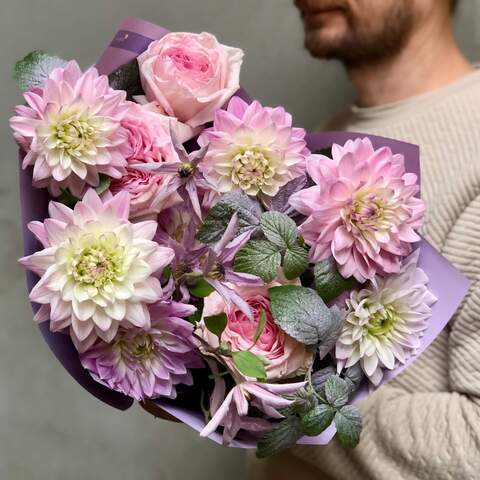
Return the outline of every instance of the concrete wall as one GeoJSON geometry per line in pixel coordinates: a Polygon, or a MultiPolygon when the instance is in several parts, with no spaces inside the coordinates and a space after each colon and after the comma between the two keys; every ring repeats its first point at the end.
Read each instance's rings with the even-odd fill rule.
{"type": "MultiPolygon", "coordinates": [[[[243,452],[218,447],[200,438],[186,427],[153,420],[137,407],[123,414],[101,404],[73,382],[51,355],[32,322],[30,308],[25,295],[23,273],[15,263],[21,252],[17,182],[16,149],[6,125],[14,104],[22,102],[11,75],[14,61],[34,49],[42,49],[67,58],[77,58],[83,67],[93,63],[111,37],[121,19],[127,16],[142,17],[172,30],[211,31],[224,43],[242,47],[246,53],[241,82],[252,95],[269,105],[283,104],[295,117],[296,124],[311,128],[351,102],[351,91],[340,67],[335,64],[313,60],[303,51],[301,25],[290,0],[0,0],[0,143],[2,147],[0,158],[0,387],[0,480],[90,480],[147,480],[162,479],[235,480],[243,478],[243,452]]],[[[480,57],[480,30],[475,31],[475,23],[480,20],[479,0],[464,0],[457,19],[457,30],[463,48],[472,59],[480,57]]]]}

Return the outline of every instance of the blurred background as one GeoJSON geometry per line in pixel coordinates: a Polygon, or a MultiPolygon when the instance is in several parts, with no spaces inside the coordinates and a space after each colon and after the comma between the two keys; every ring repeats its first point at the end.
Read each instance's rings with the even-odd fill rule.
{"type": "MultiPolygon", "coordinates": [[[[244,452],[233,449],[225,449],[198,437],[197,433],[184,426],[155,420],[136,406],[125,412],[119,412],[99,402],[74,382],[52,356],[33,323],[30,307],[26,297],[23,272],[15,261],[22,253],[18,198],[16,149],[8,128],[8,119],[12,114],[14,105],[23,102],[12,78],[13,63],[33,49],[41,49],[68,59],[75,57],[84,68],[94,63],[115,32],[120,21],[126,16],[137,16],[171,29],[198,32],[205,30],[214,33],[222,43],[243,48],[246,54],[242,74],[242,85],[265,105],[284,105],[294,116],[296,125],[312,129],[352,102],[352,93],[340,65],[311,59],[303,49],[303,38],[300,20],[291,0],[0,0],[0,140],[2,149],[0,168],[0,311],[0,480],[90,480],[172,480],[181,479],[236,480],[244,478],[244,452]]],[[[465,53],[473,60],[480,60],[480,29],[475,27],[480,19],[480,0],[463,0],[456,18],[457,33],[465,53]]]]}

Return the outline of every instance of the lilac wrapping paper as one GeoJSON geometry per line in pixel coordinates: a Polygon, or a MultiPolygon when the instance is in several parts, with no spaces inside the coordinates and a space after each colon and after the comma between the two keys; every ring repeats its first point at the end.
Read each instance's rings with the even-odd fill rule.
{"type": "MultiPolygon", "coordinates": [[[[426,271],[430,279],[429,287],[438,299],[432,310],[432,318],[423,339],[418,355],[425,350],[446,325],[469,290],[469,281],[459,272],[426,241],[419,243],[420,253],[419,265],[426,271]]],[[[151,23],[136,18],[127,18],[121,25],[110,44],[103,53],[96,65],[100,73],[107,74],[135,58],[147,48],[150,42],[164,36],[168,31],[151,23]]],[[[78,355],[68,335],[49,332],[48,322],[44,322],[39,329],[51,350],[64,367],[81,386],[107,404],[122,410],[128,409],[133,403],[132,399],[109,389],[93,380],[80,363],[78,355]]],[[[307,135],[307,144],[312,151],[330,146],[334,143],[344,144],[347,140],[361,136],[370,138],[375,148],[386,146],[390,147],[394,153],[401,153],[405,157],[407,171],[415,173],[420,177],[419,150],[417,146],[395,140],[364,134],[341,132],[326,132],[307,135]]],[[[48,216],[48,196],[46,191],[33,188],[31,184],[32,171],[30,167],[27,171],[20,170],[20,191],[25,255],[30,255],[40,248],[40,244],[27,228],[28,221],[41,220],[48,216]]],[[[206,425],[200,412],[165,404],[159,399],[156,403],[169,413],[199,432],[206,425]]],[[[298,442],[305,444],[327,444],[335,434],[335,430],[333,425],[317,437],[304,437],[298,442]]],[[[386,383],[416,360],[417,355],[395,370],[385,374],[382,384],[386,383]]],[[[249,440],[235,440],[232,447],[253,448],[256,442],[249,440]]],[[[29,292],[38,280],[37,276],[31,272],[27,272],[27,286],[29,292]]],[[[368,395],[368,386],[366,385],[355,394],[354,403],[368,395]]],[[[241,88],[236,94],[247,101],[251,101],[251,97],[241,88]]],[[[221,435],[214,433],[209,438],[221,444],[221,435]]],[[[38,309],[38,305],[32,304],[34,312],[38,309]]]]}

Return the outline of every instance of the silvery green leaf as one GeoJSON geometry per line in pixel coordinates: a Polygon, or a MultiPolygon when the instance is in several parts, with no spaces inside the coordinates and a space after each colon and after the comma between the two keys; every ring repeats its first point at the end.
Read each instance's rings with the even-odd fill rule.
{"type": "Polygon", "coordinates": [[[143,95],[144,93],[141,83],[139,68],[137,60],[136,58],[131,61],[121,66],[108,76],[110,87],[116,90],[124,90],[127,94],[127,99],[132,100],[135,95],[143,95]]]}
{"type": "Polygon", "coordinates": [[[280,247],[286,248],[297,244],[298,232],[297,227],[294,221],[286,215],[279,212],[271,211],[263,214],[261,218],[261,226],[264,233],[268,240],[269,240],[280,247]]]}
{"type": "Polygon", "coordinates": [[[286,278],[290,280],[294,279],[298,277],[307,269],[308,265],[308,255],[307,250],[303,247],[297,244],[294,244],[286,248],[284,256],[282,267],[286,278]]]}
{"type": "Polygon", "coordinates": [[[360,363],[357,363],[346,369],[344,373],[343,372],[344,379],[347,383],[350,391],[350,395],[358,389],[365,375],[361,367],[360,363]]]}
{"type": "Polygon", "coordinates": [[[312,386],[316,392],[322,395],[325,395],[324,389],[325,383],[330,376],[336,375],[336,369],[332,366],[328,366],[311,374],[311,382],[312,386]]]}
{"type": "Polygon", "coordinates": [[[220,240],[233,214],[237,211],[238,226],[239,234],[251,229],[253,229],[259,225],[262,212],[260,205],[257,201],[240,191],[234,191],[224,194],[220,199],[209,211],[205,220],[198,230],[196,239],[206,244],[214,244],[220,240]]]}
{"type": "Polygon", "coordinates": [[[299,191],[303,189],[308,187],[309,179],[306,175],[302,175],[290,181],[279,189],[278,193],[271,199],[269,206],[270,209],[283,213],[290,216],[297,212],[289,204],[289,200],[290,196],[299,191]]]}
{"type": "Polygon", "coordinates": [[[267,283],[271,282],[276,276],[281,263],[281,254],[277,246],[268,241],[262,240],[252,240],[239,250],[235,257],[234,270],[238,272],[253,274],[261,278],[267,283]]]}
{"type": "Polygon", "coordinates": [[[276,425],[273,429],[262,436],[257,443],[257,450],[256,454],[258,458],[265,458],[280,452],[294,445],[302,435],[300,419],[296,416],[291,416],[276,425]]]}
{"type": "Polygon", "coordinates": [[[20,60],[16,62],[14,70],[14,78],[22,91],[26,91],[33,87],[43,87],[43,86],[53,70],[56,68],[63,67],[68,63],[67,61],[58,57],[50,55],[42,51],[37,50],[30,53],[20,60]]]}
{"type": "Polygon", "coordinates": [[[305,434],[309,436],[316,436],[323,432],[332,422],[335,416],[336,410],[332,406],[325,404],[319,404],[312,410],[302,417],[301,421],[302,431],[305,434]]]}
{"type": "Polygon", "coordinates": [[[331,406],[335,408],[339,408],[344,406],[348,402],[349,398],[350,391],[348,383],[337,375],[329,377],[326,381],[324,387],[326,399],[331,406]]]}
{"type": "Polygon", "coordinates": [[[337,328],[337,322],[336,315],[330,311],[323,301],[314,290],[305,287],[294,285],[282,285],[284,286],[273,287],[269,289],[269,293],[272,313],[274,320],[281,329],[305,345],[316,345],[321,344],[324,340],[329,338],[332,330],[337,328]]]}
{"type": "Polygon", "coordinates": [[[346,279],[338,272],[336,263],[333,257],[331,257],[316,264],[314,268],[314,279],[316,291],[321,297],[327,303],[339,296],[343,292],[351,289],[358,285],[356,281],[353,277],[346,279]]]}
{"type": "Polygon", "coordinates": [[[330,308],[331,318],[331,326],[329,330],[323,338],[318,347],[319,355],[320,359],[323,359],[331,350],[334,346],[337,340],[341,333],[343,327],[345,316],[343,312],[338,309],[335,305],[330,308]]]}
{"type": "Polygon", "coordinates": [[[362,430],[362,422],[360,414],[357,408],[352,405],[348,405],[341,408],[335,415],[334,420],[336,426],[338,438],[344,447],[353,448],[359,443],[361,430],[362,430]]]}

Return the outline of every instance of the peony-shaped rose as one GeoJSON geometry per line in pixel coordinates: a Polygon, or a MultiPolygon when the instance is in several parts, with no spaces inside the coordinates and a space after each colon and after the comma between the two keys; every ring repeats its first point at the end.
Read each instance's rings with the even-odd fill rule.
{"type": "Polygon", "coordinates": [[[146,51],[138,57],[142,84],[148,101],[154,101],[165,114],[175,117],[193,127],[197,127],[212,120],[215,111],[223,106],[239,87],[239,78],[243,55],[242,50],[220,44],[213,35],[206,33],[197,34],[189,33],[169,33],[159,40],[151,43],[146,51]]]}
{"type": "Polygon", "coordinates": [[[142,163],[160,163],[177,162],[178,158],[170,136],[168,118],[150,110],[148,105],[143,106],[130,102],[130,108],[126,116],[122,121],[122,125],[128,134],[128,144],[130,151],[127,161],[126,175],[118,179],[113,179],[110,186],[111,192],[115,194],[121,191],[127,191],[130,196],[130,217],[135,218],[155,215],[164,209],[183,201],[176,192],[168,193],[165,188],[171,177],[159,174],[148,173],[130,166],[142,163]]]}
{"type": "Polygon", "coordinates": [[[311,246],[310,254],[312,262],[318,262],[333,255],[344,278],[353,276],[360,282],[373,278],[377,274],[399,273],[402,258],[412,252],[412,243],[421,239],[415,231],[422,226],[425,209],[423,201],[416,197],[419,190],[416,174],[405,172],[404,156],[394,153],[388,148],[374,149],[369,138],[359,138],[353,141],[349,140],[344,146],[333,145],[332,150],[333,159],[320,155],[311,155],[307,160],[307,172],[317,185],[296,193],[290,197],[290,203],[298,211],[309,218],[298,227],[307,244],[311,246]]]}
{"type": "Polygon", "coordinates": [[[264,107],[257,101],[248,104],[238,97],[232,97],[226,110],[216,111],[213,127],[204,130],[197,141],[202,146],[208,145],[208,151],[200,167],[206,179],[221,193],[236,189],[240,189],[250,195],[262,194],[273,197],[282,186],[305,172],[305,157],[310,153],[306,146],[304,129],[292,128],[292,116],[280,107],[274,108],[264,107]]]}
{"type": "MultiPolygon", "coordinates": [[[[223,299],[218,293],[214,292],[205,298],[203,318],[224,312],[227,316],[228,323],[221,336],[221,340],[230,343],[232,351],[243,351],[248,350],[266,359],[268,363],[266,369],[267,379],[271,381],[303,374],[309,366],[313,360],[313,355],[304,345],[288,335],[277,326],[272,317],[268,295],[268,287],[257,287],[235,286],[234,290],[249,304],[253,314],[253,322],[233,303],[228,307],[223,299]],[[252,348],[255,332],[263,311],[266,316],[266,323],[260,336],[252,348]]],[[[211,347],[216,348],[220,345],[217,336],[209,331],[202,320],[199,324],[197,332],[211,347]]],[[[231,357],[224,357],[225,361],[233,371],[237,371],[231,357]]]]}

